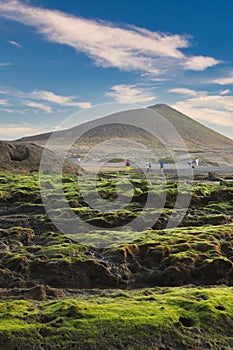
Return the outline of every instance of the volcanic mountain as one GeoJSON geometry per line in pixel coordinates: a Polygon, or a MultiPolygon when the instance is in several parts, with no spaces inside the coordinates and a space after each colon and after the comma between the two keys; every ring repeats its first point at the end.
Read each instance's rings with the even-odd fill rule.
{"type": "MultiPolygon", "coordinates": [[[[62,142],[65,138],[75,138],[76,133],[82,135],[77,141],[78,147],[96,144],[102,142],[107,139],[116,138],[124,138],[141,142],[154,148],[162,146],[160,140],[143,128],[135,126],[130,123],[128,125],[122,122],[116,122],[116,114],[101,118],[68,129],[54,132],[53,136],[58,142],[62,142]]],[[[233,140],[222,135],[187,116],[172,108],[165,104],[158,104],[145,109],[145,111],[155,111],[155,122],[158,114],[164,118],[173,125],[183,139],[187,147],[191,151],[210,149],[229,148],[233,147],[233,140]]],[[[44,145],[52,133],[39,134],[39,135],[24,137],[18,140],[20,142],[33,142],[44,145]]],[[[170,140],[173,136],[172,129],[168,137],[170,140]]]]}

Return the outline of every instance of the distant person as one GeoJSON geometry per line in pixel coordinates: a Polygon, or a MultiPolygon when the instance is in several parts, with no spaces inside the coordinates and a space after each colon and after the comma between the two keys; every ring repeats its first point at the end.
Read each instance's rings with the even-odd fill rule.
{"type": "Polygon", "coordinates": [[[147,164],[147,172],[150,172],[152,167],[152,165],[150,161],[148,161],[147,164]]]}
{"type": "Polygon", "coordinates": [[[127,159],[125,164],[126,170],[127,171],[131,170],[130,169],[130,164],[131,166],[130,161],[131,160],[127,159]]]}
{"type": "Polygon", "coordinates": [[[199,159],[197,157],[195,160],[195,163],[198,167],[199,161],[199,159]]]}
{"type": "Polygon", "coordinates": [[[164,164],[161,160],[160,165],[160,170],[162,171],[164,168],[164,164]]]}

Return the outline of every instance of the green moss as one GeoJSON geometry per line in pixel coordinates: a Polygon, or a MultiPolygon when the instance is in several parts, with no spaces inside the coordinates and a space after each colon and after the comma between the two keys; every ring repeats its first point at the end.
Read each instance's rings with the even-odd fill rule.
{"type": "MultiPolygon", "coordinates": [[[[3,209],[2,223],[7,227],[0,229],[0,235],[2,247],[0,255],[2,282],[11,283],[12,288],[36,282],[27,279],[30,275],[29,266],[34,266],[34,273],[37,283],[44,283],[42,279],[46,272],[45,265],[64,266],[88,265],[90,259],[103,267],[103,271],[115,274],[124,274],[131,265],[136,262],[142,267],[143,273],[153,277],[153,272],[158,270],[161,275],[169,267],[180,269],[191,269],[213,266],[220,266],[220,275],[218,283],[222,282],[221,267],[226,265],[229,272],[231,266],[233,246],[233,224],[227,223],[219,224],[220,220],[225,220],[224,214],[232,217],[233,191],[231,186],[199,183],[192,188],[188,183],[177,184],[168,177],[166,182],[152,174],[149,182],[142,174],[119,172],[99,175],[98,179],[84,181],[82,192],[77,177],[63,177],[63,190],[74,212],[83,220],[93,225],[97,229],[69,236],[54,231],[46,214],[35,215],[33,211],[42,209],[40,194],[38,174],[24,175],[0,174],[0,198],[3,209]],[[166,192],[166,203],[156,228],[136,233],[130,226],[132,220],[138,217],[144,207],[145,199],[150,190],[155,200],[161,200],[166,192]],[[163,229],[172,212],[178,191],[183,196],[188,196],[192,191],[192,202],[181,227],[171,230],[163,229]],[[126,200],[133,199],[124,209],[103,212],[89,207],[85,200],[86,196],[91,196],[96,189],[102,197],[95,202],[99,204],[100,199],[112,200],[112,209],[115,209],[114,200],[119,190],[126,200]],[[17,220],[27,217],[25,228],[13,221],[9,223],[16,213],[17,220]],[[125,225],[122,231],[114,230],[114,226],[125,225]],[[4,209],[8,215],[6,220],[4,209]]],[[[209,342],[213,348],[233,348],[232,322],[233,318],[233,291],[231,287],[217,287],[207,288],[190,286],[186,288],[149,288],[131,291],[86,291],[82,293],[74,290],[68,290],[68,296],[60,299],[41,302],[37,301],[14,300],[12,295],[0,301],[0,348],[9,350],[17,348],[31,349],[106,349],[147,350],[164,345],[179,349],[194,348],[200,350],[209,342]],[[78,293],[78,297],[70,298],[78,293]]],[[[53,196],[54,211],[60,219],[67,220],[67,211],[63,209],[64,203],[60,198],[59,177],[44,175],[42,179],[48,190],[47,196],[53,196]]],[[[151,219],[162,211],[154,206],[144,210],[140,218],[145,227],[151,227],[151,219]]],[[[130,275],[125,283],[132,283],[137,273],[130,275]]],[[[152,279],[149,285],[155,285],[157,281],[152,279]]],[[[207,283],[204,276],[201,283],[207,283]]],[[[179,208],[175,214],[180,215],[179,208]]]]}
{"type": "Polygon", "coordinates": [[[28,301],[9,301],[0,303],[0,330],[2,338],[10,334],[20,347],[24,343],[28,330],[30,330],[29,340],[34,341],[37,347],[49,344],[51,349],[61,349],[68,348],[72,343],[77,345],[77,349],[90,349],[93,345],[97,349],[116,349],[124,345],[124,349],[151,349],[155,345],[161,343],[166,340],[166,344],[173,344],[180,348],[183,341],[187,342],[187,346],[195,346],[199,349],[198,345],[208,340],[215,346],[219,341],[221,345],[232,344],[233,336],[231,325],[233,318],[233,297],[232,288],[184,288],[159,288],[135,291],[119,294],[119,292],[92,296],[84,296],[77,298],[44,302],[36,304],[28,301]],[[44,333],[43,337],[38,335],[44,333]]]}
{"type": "Polygon", "coordinates": [[[35,255],[38,256],[46,256],[51,259],[61,257],[68,257],[73,259],[75,258],[80,260],[81,259],[85,259],[86,260],[85,256],[83,255],[87,250],[88,249],[84,246],[79,244],[71,243],[62,243],[58,244],[54,244],[45,246],[36,251],[35,255]]]}

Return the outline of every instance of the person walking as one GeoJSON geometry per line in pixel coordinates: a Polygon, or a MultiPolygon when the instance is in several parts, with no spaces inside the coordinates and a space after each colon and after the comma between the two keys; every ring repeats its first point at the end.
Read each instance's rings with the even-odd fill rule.
{"type": "Polygon", "coordinates": [[[125,165],[126,171],[130,171],[130,161],[131,160],[127,159],[125,165]]]}
{"type": "Polygon", "coordinates": [[[164,164],[161,160],[160,162],[160,169],[162,172],[164,168],[164,164]]]}
{"type": "Polygon", "coordinates": [[[150,159],[147,163],[147,172],[150,172],[152,167],[152,165],[150,161],[150,159]]]}

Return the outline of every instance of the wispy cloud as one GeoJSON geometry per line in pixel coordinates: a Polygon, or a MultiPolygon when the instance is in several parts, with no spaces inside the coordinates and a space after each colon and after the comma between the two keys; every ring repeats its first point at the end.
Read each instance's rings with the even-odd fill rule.
{"type": "Polygon", "coordinates": [[[24,101],[23,104],[28,107],[30,107],[36,110],[37,112],[37,110],[41,110],[47,113],[51,113],[52,112],[52,108],[49,106],[45,104],[36,102],[28,101],[24,101]]]}
{"type": "Polygon", "coordinates": [[[42,90],[38,90],[30,93],[28,95],[29,98],[47,101],[64,106],[71,106],[85,108],[89,108],[91,107],[91,103],[89,102],[79,102],[74,100],[78,97],[72,96],[66,96],[58,95],[50,91],[42,90]]]}
{"type": "Polygon", "coordinates": [[[209,83],[212,83],[222,85],[233,85],[233,71],[232,71],[230,72],[229,72],[228,76],[222,77],[217,78],[209,81],[209,83]]]}
{"type": "Polygon", "coordinates": [[[187,58],[186,62],[184,62],[184,69],[198,71],[202,71],[219,63],[221,62],[212,57],[200,56],[192,56],[194,57],[187,58]]]}
{"type": "Polygon", "coordinates": [[[170,69],[180,69],[203,70],[219,63],[220,61],[212,57],[202,56],[186,56],[182,50],[190,46],[191,44],[187,36],[155,32],[133,26],[121,27],[114,24],[101,21],[88,20],[80,17],[76,17],[59,11],[40,8],[31,6],[16,0],[0,1],[0,16],[25,24],[34,28],[48,40],[52,42],[70,46],[79,52],[83,52],[93,60],[98,65],[102,67],[116,67],[121,70],[132,71],[147,72],[153,76],[162,74],[170,69]]]}
{"type": "Polygon", "coordinates": [[[131,103],[148,102],[152,101],[156,99],[156,97],[150,90],[143,88],[138,87],[135,85],[129,85],[123,84],[121,85],[116,85],[111,87],[111,91],[106,94],[107,96],[111,97],[118,102],[125,103],[131,103]]]}
{"type": "Polygon", "coordinates": [[[201,94],[197,93],[197,97],[186,99],[182,101],[179,101],[172,106],[180,111],[185,114],[197,120],[223,126],[228,126],[233,127],[233,96],[225,95],[213,95],[203,94],[203,92],[199,92],[201,94]]]}
{"type": "MultiPolygon", "coordinates": [[[[57,94],[51,91],[41,90],[35,90],[27,93],[16,89],[6,88],[2,88],[0,91],[0,95],[4,95],[10,98],[10,97],[14,99],[17,105],[21,104],[28,107],[41,110],[47,113],[52,113],[53,109],[52,105],[56,104],[62,107],[78,107],[84,109],[90,108],[92,103],[88,102],[77,101],[78,96],[66,96],[57,94]],[[51,105],[43,104],[44,100],[51,105]]],[[[9,101],[1,99],[0,104],[5,104],[9,101]]]]}
{"type": "Polygon", "coordinates": [[[193,96],[197,96],[198,92],[197,94],[197,91],[191,89],[185,88],[171,88],[173,89],[169,89],[168,92],[171,92],[184,95],[193,96]]]}
{"type": "Polygon", "coordinates": [[[12,45],[17,47],[18,48],[22,48],[22,46],[17,42],[12,40],[7,42],[12,45]]]}
{"type": "Polygon", "coordinates": [[[10,113],[19,114],[24,115],[25,113],[25,111],[15,109],[11,108],[4,108],[0,107],[0,111],[10,113]]]}
{"type": "Polygon", "coordinates": [[[0,67],[9,66],[13,65],[13,63],[9,62],[0,62],[0,67]]]}
{"type": "Polygon", "coordinates": [[[9,104],[8,100],[4,99],[0,99],[0,105],[4,105],[5,106],[9,105],[9,104]]]}
{"type": "Polygon", "coordinates": [[[45,128],[42,128],[38,126],[27,124],[29,123],[22,123],[20,124],[0,124],[0,139],[3,140],[3,139],[12,140],[28,135],[38,134],[44,132],[49,131],[45,128]]]}
{"type": "Polygon", "coordinates": [[[231,91],[230,89],[222,89],[224,90],[220,90],[219,94],[222,95],[228,95],[232,92],[231,91]]]}

